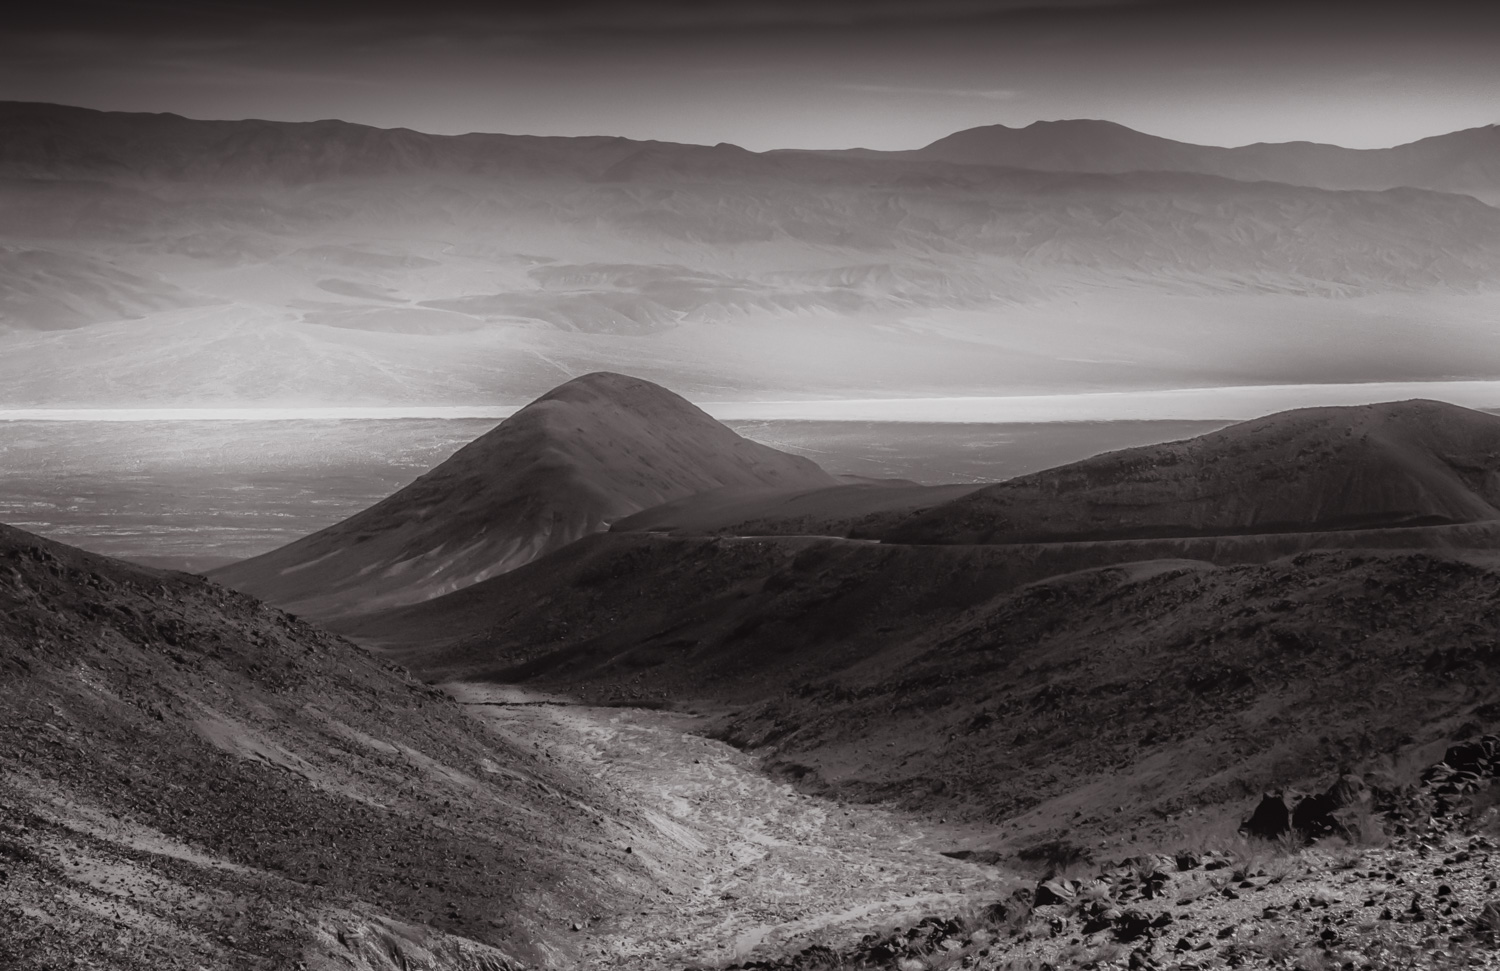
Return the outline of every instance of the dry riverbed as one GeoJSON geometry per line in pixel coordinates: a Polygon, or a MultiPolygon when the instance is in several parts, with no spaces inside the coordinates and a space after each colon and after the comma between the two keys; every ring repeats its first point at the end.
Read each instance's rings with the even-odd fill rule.
{"type": "Polygon", "coordinates": [[[661,892],[641,896],[634,912],[600,915],[580,926],[587,966],[626,969],[729,962],[820,942],[843,942],[933,913],[952,913],[1006,891],[1016,883],[996,869],[942,856],[953,843],[942,834],[879,807],[840,804],[804,795],[760,772],[754,757],[695,733],[704,719],[690,714],[639,709],[586,707],[557,697],[523,693],[506,686],[451,684],[444,687],[495,732],[537,747],[548,757],[606,784],[637,810],[636,822],[624,826],[601,820],[622,847],[651,869],[661,892]]]}

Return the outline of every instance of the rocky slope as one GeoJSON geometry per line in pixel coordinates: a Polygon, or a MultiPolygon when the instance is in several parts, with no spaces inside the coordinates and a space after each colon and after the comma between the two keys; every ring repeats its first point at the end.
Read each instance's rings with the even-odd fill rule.
{"type": "Polygon", "coordinates": [[[1083,570],[1026,582],[1027,557],[1015,547],[899,547],[802,539],[695,540],[608,534],[451,598],[365,619],[351,633],[443,675],[561,687],[595,697],[698,705],[726,711],[719,731],[820,793],[898,803],[919,811],[1005,824],[998,842],[1015,850],[1073,833],[1080,839],[1140,839],[1163,834],[1172,815],[1220,811],[1267,787],[1298,783],[1351,762],[1441,740],[1465,720],[1481,719],[1495,689],[1493,598],[1500,588],[1489,553],[1308,552],[1259,564],[1216,566],[1202,559],[1155,560],[1083,570]]]}
{"type": "Polygon", "coordinates": [[[1492,735],[1455,746],[1414,785],[1370,789],[1355,775],[1339,780],[1352,825],[1335,834],[1285,833],[1274,841],[1240,836],[1197,838],[1120,859],[1050,867],[1040,882],[1018,886],[1007,895],[976,899],[963,911],[938,915],[841,947],[813,946],[787,956],[730,966],[761,971],[850,971],[886,967],[922,971],[961,967],[992,971],[1039,967],[1202,969],[1216,967],[1285,968],[1488,968],[1500,960],[1500,890],[1495,876],[1500,820],[1494,751],[1500,739],[1492,735]],[[1461,772],[1447,762],[1469,751],[1486,755],[1461,772]]]}
{"type": "Polygon", "coordinates": [[[742,438],[682,398],[647,381],[604,372],[577,377],[546,394],[407,487],[351,518],[275,551],[214,572],[219,581],[311,616],[325,618],[429,599],[507,571],[609,526],[610,521],[691,494],[723,489],[792,490],[834,485],[837,480],[812,462],[742,438]]]}
{"type": "Polygon", "coordinates": [[[567,961],[578,944],[568,925],[660,892],[657,878],[618,845],[618,826],[649,825],[614,795],[571,776],[524,739],[497,735],[445,696],[351,645],[251,599],[195,577],[132,567],[0,526],[0,921],[0,954],[6,967],[157,969],[172,968],[504,968],[567,961]]]}
{"type": "MultiPolygon", "coordinates": [[[[665,506],[635,520],[645,531],[595,535],[506,575],[424,603],[347,620],[344,631],[436,676],[533,683],[602,698],[737,706],[720,730],[818,790],[1008,824],[1007,843],[1051,839],[1059,819],[1115,837],[1158,830],[1166,814],[1225,805],[1262,786],[1299,779],[1441,734],[1482,705],[1494,684],[1494,554],[1500,419],[1432,401],[1282,413],[1186,441],[1117,452],[976,491],[882,530],[887,513],[900,520],[910,487],[893,487],[894,508],[866,510],[864,532],[882,543],[801,535],[702,535],[766,504],[731,495],[665,506]],[[1106,745],[1092,727],[1114,725],[1106,745]],[[965,522],[968,533],[930,526],[965,522]]],[[[793,533],[810,520],[791,511],[829,512],[818,491],[789,494],[768,532],[793,533]]]]}
{"type": "Polygon", "coordinates": [[[1358,407],[1309,409],[1280,413],[1184,441],[1107,453],[1077,463],[993,485],[915,515],[900,524],[854,533],[904,543],[1016,543],[1264,533],[1476,522],[1500,518],[1500,417],[1434,401],[1407,401],[1358,407]]]}

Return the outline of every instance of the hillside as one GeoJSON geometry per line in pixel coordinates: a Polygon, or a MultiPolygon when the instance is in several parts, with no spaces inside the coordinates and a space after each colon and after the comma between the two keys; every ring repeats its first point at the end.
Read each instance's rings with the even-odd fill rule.
{"type": "Polygon", "coordinates": [[[0,527],[0,966],[151,971],[210,968],[387,971],[418,967],[452,971],[595,968],[648,971],[780,947],[789,939],[847,941],[890,920],[914,920],[925,907],[957,908],[1003,878],[995,869],[944,856],[948,841],[888,809],[826,806],[763,774],[753,758],[699,734],[700,720],[691,715],[582,705],[492,685],[431,685],[301,621],[200,578],[134,567],[0,527]],[[835,893],[846,908],[825,907],[835,893]]]}
{"type": "Polygon", "coordinates": [[[881,538],[900,543],[1025,543],[1311,531],[1479,522],[1500,517],[1500,418],[1436,401],[1408,401],[1356,407],[1295,410],[1268,416],[1185,441],[1118,451],[987,487],[876,531],[881,538]]]}
{"type": "Polygon", "coordinates": [[[1498,418],[1450,406],[1420,401],[1286,412],[1185,441],[1115,453],[979,490],[918,514],[873,542],[802,535],[845,494],[852,513],[886,490],[894,507],[911,500],[912,486],[848,486],[781,496],[711,495],[656,508],[499,578],[417,605],[346,620],[347,633],[435,677],[521,683],[607,701],[642,701],[720,711],[723,736],[767,757],[811,790],[856,799],[893,799],[911,809],[1011,825],[999,842],[1011,850],[1070,833],[1116,839],[1164,834],[1163,821],[1185,810],[1229,814],[1262,787],[1297,784],[1440,740],[1466,720],[1492,724],[1495,567],[1498,418]],[[750,510],[774,527],[757,536],[750,510]]]}
{"type": "Polygon", "coordinates": [[[524,739],[490,732],[452,700],[354,646],[251,599],[195,577],[128,566],[0,526],[0,900],[0,951],[7,966],[116,968],[287,967],[386,969],[408,961],[505,968],[565,956],[578,947],[567,922],[610,911],[660,886],[647,868],[618,852],[611,827],[640,824],[638,812],[573,777],[524,739]]]}
{"type": "Polygon", "coordinates": [[[857,482],[792,493],[779,490],[720,490],[664,503],[618,521],[611,526],[611,532],[646,532],[688,535],[769,536],[773,535],[848,536],[858,529],[870,529],[873,524],[901,520],[912,513],[973,492],[978,485],[923,486],[899,480],[857,482]]]}
{"type": "Polygon", "coordinates": [[[350,634],[433,676],[524,684],[609,701],[634,700],[721,712],[719,731],[817,793],[858,800],[894,800],[908,809],[1008,826],[985,847],[1012,853],[1049,839],[1143,839],[1168,832],[1163,823],[1190,809],[1214,818],[1243,811],[1262,788],[1311,784],[1346,765],[1397,756],[1411,746],[1438,742],[1467,719],[1493,725],[1493,596],[1500,586],[1493,564],[1494,529],[1457,554],[1390,551],[1403,531],[1384,531],[1367,552],[1337,549],[1351,534],[1292,534],[1255,546],[1249,538],[1039,547],[907,547],[808,539],[683,539],[637,534],[605,534],[459,594],[351,622],[350,634]]]}
{"type": "Polygon", "coordinates": [[[280,549],[214,572],[219,581],[311,616],[328,617],[425,600],[503,573],[602,529],[612,521],[662,503],[708,490],[756,487],[789,490],[835,485],[836,480],[810,461],[744,439],[680,397],[652,383],[608,372],[577,377],[549,392],[405,488],[353,517],[280,549]]]}
{"type": "Polygon", "coordinates": [[[1490,551],[1500,521],[1500,417],[1438,402],[1411,401],[1282,412],[1185,440],[1122,450],[984,487],[850,482],[814,489],[721,489],[663,503],[615,522],[610,531],[452,595],[340,621],[343,629],[396,651],[412,663],[450,675],[542,677],[553,682],[625,677],[633,670],[653,669],[649,680],[668,695],[686,687],[747,701],[890,640],[917,634],[950,616],[1034,582],[1137,562],[1192,562],[1223,566],[1261,564],[1309,551],[1370,550],[1490,551]],[[764,636],[777,648],[767,655],[743,646],[764,636]]]}

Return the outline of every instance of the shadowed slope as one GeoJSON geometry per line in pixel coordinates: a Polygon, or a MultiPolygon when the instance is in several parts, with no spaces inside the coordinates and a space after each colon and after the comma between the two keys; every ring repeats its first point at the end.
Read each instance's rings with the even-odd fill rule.
{"type": "MultiPolygon", "coordinates": [[[[1144,831],[1186,808],[1237,813],[1261,786],[1310,782],[1351,763],[1393,755],[1413,743],[1436,744],[1467,719],[1494,719],[1497,458],[1500,419],[1431,401],[1282,413],[1185,442],[1120,452],[986,489],[932,511],[930,517],[1017,486],[1016,519],[1034,515],[1049,542],[914,545],[789,536],[729,538],[612,531],[454,595],[356,620],[347,629],[435,675],[561,688],[595,698],[741,707],[723,723],[729,738],[774,758],[808,786],[993,821],[1020,819],[1009,843],[1144,831]],[[1109,538],[1100,525],[1123,520],[1136,538],[1109,538]]],[[[744,507],[704,501],[642,515],[639,525],[694,529],[744,507]]]]}
{"type": "Polygon", "coordinates": [[[968,494],[980,486],[966,484],[926,486],[902,480],[861,481],[852,476],[847,484],[793,493],[771,490],[724,490],[692,496],[650,508],[611,525],[612,532],[650,532],[680,535],[731,535],[752,536],[799,535],[847,537],[855,528],[876,529],[876,524],[894,522],[917,510],[968,494]]]}
{"type": "Polygon", "coordinates": [[[636,902],[657,885],[639,855],[623,858],[612,845],[613,826],[642,820],[615,797],[571,778],[527,744],[492,733],[452,700],[350,644],[246,597],[196,577],[135,567],[0,526],[0,965],[31,967],[91,967],[128,969],[279,968],[516,967],[565,958],[578,940],[565,923],[636,902]]]}
{"type": "Polygon", "coordinates": [[[648,381],[602,372],[579,377],[549,392],[418,480],[362,513],[288,546],[216,572],[216,579],[312,616],[333,616],[430,599],[514,568],[608,526],[615,519],[686,495],[724,487],[798,489],[834,485],[837,480],[810,461],[744,439],[682,398],[648,381]]]}
{"type": "Polygon", "coordinates": [[[1028,546],[898,546],[803,538],[713,539],[629,533],[597,535],[527,567],[448,597],[358,620],[354,634],[437,676],[525,684],[597,699],[730,709],[720,727],[730,740],[770,759],[809,788],[857,799],[891,800],[936,814],[1018,822],[1005,836],[1011,850],[1045,839],[1091,840],[1150,828],[1187,809],[1239,814],[1263,787],[1312,783],[1345,766],[1444,738],[1467,719],[1496,719],[1495,527],[1488,525],[1028,546]],[[1457,556],[1390,549],[1405,543],[1480,547],[1457,556]],[[1339,551],[1343,541],[1376,548],[1339,551]]]}
{"type": "Polygon", "coordinates": [[[1493,549],[1500,524],[1500,417],[1426,400],[1356,407],[1307,409],[1276,414],[1187,440],[1123,450],[983,488],[856,485],[772,494],[724,490],[662,505],[621,521],[615,531],[455,594],[350,620],[340,629],[400,651],[410,662],[461,675],[540,677],[556,682],[625,678],[647,667],[657,687],[715,682],[742,699],[755,695],[761,678],[781,681],[840,652],[867,650],[870,624],[890,632],[922,629],[936,618],[1046,577],[1141,560],[1191,560],[1218,564],[1261,563],[1301,551],[1337,549],[1493,549]],[[767,630],[775,630],[769,655],[745,646],[767,630]],[[846,534],[882,542],[820,541],[813,534],[846,534]],[[912,514],[925,499],[941,503],[912,514]]]}
{"type": "Polygon", "coordinates": [[[1420,400],[1354,407],[1305,409],[1275,414],[1181,442],[1123,450],[997,484],[919,514],[879,535],[888,541],[906,543],[1025,543],[1390,527],[1486,521],[1500,516],[1500,418],[1445,403],[1420,400]]]}
{"type": "Polygon", "coordinates": [[[1424,765],[1440,757],[1447,739],[1500,720],[1494,700],[1500,671],[1493,606],[1500,582],[1494,569],[1426,553],[1308,553],[1266,564],[1217,568],[1184,561],[1147,562],[1059,577],[1004,594],[915,634],[891,639],[862,658],[734,714],[726,733],[731,740],[767,756],[816,789],[1008,822],[1005,842],[1012,851],[1057,838],[1087,848],[1101,835],[1159,838],[1183,812],[1239,816],[1264,789],[1323,783],[1341,770],[1391,767],[1425,745],[1424,765]]]}

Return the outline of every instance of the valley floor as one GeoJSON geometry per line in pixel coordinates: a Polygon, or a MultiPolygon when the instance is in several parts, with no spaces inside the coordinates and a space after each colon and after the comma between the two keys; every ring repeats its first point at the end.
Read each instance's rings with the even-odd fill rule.
{"type": "Polygon", "coordinates": [[[704,719],[691,714],[640,709],[587,707],[559,698],[523,693],[511,687],[451,683],[445,688],[499,734],[540,748],[547,757],[607,784],[649,824],[649,831],[632,831],[605,819],[600,825],[615,828],[620,853],[631,853],[655,873],[662,894],[641,897],[635,914],[600,915],[575,931],[587,937],[582,965],[595,968],[645,969],[746,960],[826,941],[845,943],[866,932],[886,931],[932,913],[951,913],[1004,896],[1018,883],[999,870],[942,856],[953,836],[875,807],[842,804],[802,795],[789,785],[764,776],[752,758],[727,745],[692,733],[704,719]]]}

